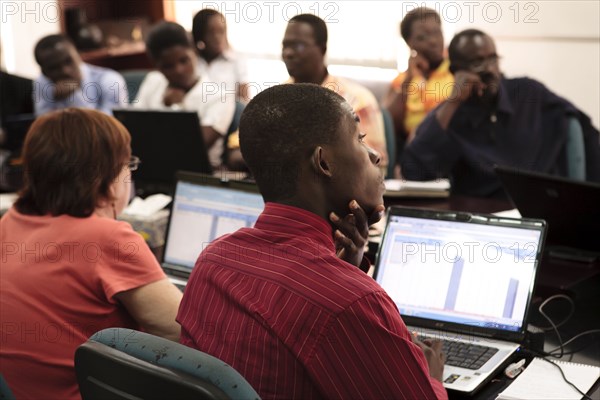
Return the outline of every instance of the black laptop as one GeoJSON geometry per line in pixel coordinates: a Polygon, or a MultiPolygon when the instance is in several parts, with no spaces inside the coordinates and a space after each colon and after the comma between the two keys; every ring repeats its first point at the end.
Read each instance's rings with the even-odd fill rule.
{"type": "Polygon", "coordinates": [[[9,150],[14,154],[20,153],[27,133],[30,127],[33,123],[36,117],[34,114],[19,114],[15,115],[7,116],[5,120],[1,122],[6,135],[5,141],[2,145],[2,148],[9,150]]]}
{"type": "Polygon", "coordinates": [[[242,227],[252,227],[264,208],[264,201],[255,184],[241,181],[226,180],[213,176],[187,172],[178,172],[176,188],[174,198],[172,203],[166,235],[162,266],[172,282],[183,288],[201,252],[207,245],[220,236],[233,232],[242,227]]]}
{"type": "Polygon", "coordinates": [[[209,160],[207,150],[203,139],[199,117],[196,112],[173,111],[157,111],[122,109],[116,109],[112,111],[116,118],[121,121],[131,134],[131,141],[132,153],[140,158],[142,162],[134,175],[136,194],[143,196],[159,192],[172,194],[174,190],[175,176],[176,171],[181,170],[211,174],[212,170],[209,160]]]}
{"type": "Polygon", "coordinates": [[[396,304],[408,329],[422,337],[443,340],[446,362],[442,381],[446,388],[469,393],[478,390],[498,372],[520,348],[525,336],[536,275],[541,258],[545,234],[545,224],[543,220],[505,218],[488,215],[398,207],[390,207],[387,222],[377,258],[375,278],[396,304]]]}
{"type": "Polygon", "coordinates": [[[554,247],[559,246],[590,251],[600,253],[600,235],[598,231],[600,227],[600,184],[580,181],[503,166],[496,166],[495,171],[514,205],[523,217],[544,219],[548,224],[548,231],[547,244],[554,247]]]}

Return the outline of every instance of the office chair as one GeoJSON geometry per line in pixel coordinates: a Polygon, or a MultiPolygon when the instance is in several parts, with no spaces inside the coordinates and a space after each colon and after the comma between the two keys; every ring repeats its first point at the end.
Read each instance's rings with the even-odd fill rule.
{"type": "Polygon", "coordinates": [[[381,109],[383,117],[384,123],[385,138],[386,142],[386,147],[388,154],[388,161],[389,161],[386,173],[386,178],[393,178],[393,173],[396,161],[396,145],[395,130],[392,118],[388,110],[382,107],[381,109]]]}
{"type": "Polygon", "coordinates": [[[149,71],[141,69],[139,70],[130,70],[120,71],[120,73],[123,77],[125,81],[127,87],[128,93],[128,103],[131,104],[135,100],[140,87],[144,79],[149,71]]]}
{"type": "Polygon", "coordinates": [[[259,395],[241,375],[230,366],[222,361],[205,353],[166,339],[134,330],[122,328],[108,328],[96,333],[75,351],[75,371],[83,400],[118,399],[163,399],[167,398],[186,399],[260,399],[259,395]]]}
{"type": "Polygon", "coordinates": [[[568,134],[566,147],[568,175],[569,178],[575,180],[585,181],[586,177],[586,169],[585,148],[583,132],[580,122],[575,116],[570,116],[568,119],[568,125],[567,130],[568,134]]]}
{"type": "Polygon", "coordinates": [[[238,130],[242,112],[245,108],[245,104],[241,102],[236,100],[235,105],[235,110],[233,118],[231,123],[228,129],[227,134],[228,135],[238,130]]]}
{"type": "Polygon", "coordinates": [[[241,117],[242,113],[245,108],[245,104],[237,100],[236,99],[235,105],[235,109],[232,121],[228,129],[224,138],[224,148],[222,156],[222,160],[223,164],[227,164],[229,152],[227,147],[229,136],[233,133],[238,130],[241,117]]]}
{"type": "Polygon", "coordinates": [[[12,392],[2,374],[0,372],[0,400],[15,400],[14,394],[12,392]]]}

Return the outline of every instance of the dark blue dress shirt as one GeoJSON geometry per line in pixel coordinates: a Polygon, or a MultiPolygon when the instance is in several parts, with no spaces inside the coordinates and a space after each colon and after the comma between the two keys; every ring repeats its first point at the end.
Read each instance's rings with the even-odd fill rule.
{"type": "Polygon", "coordinates": [[[566,176],[567,172],[566,144],[568,115],[576,115],[577,111],[569,102],[553,93],[542,84],[534,80],[526,78],[509,79],[503,78],[500,83],[496,106],[492,108],[470,102],[462,104],[453,117],[446,132],[442,129],[435,116],[435,110],[431,112],[417,129],[416,137],[404,150],[401,162],[403,178],[411,180],[429,180],[448,176],[451,181],[453,194],[483,197],[501,197],[505,195],[500,182],[494,173],[493,166],[497,164],[555,175],[566,176]]]}

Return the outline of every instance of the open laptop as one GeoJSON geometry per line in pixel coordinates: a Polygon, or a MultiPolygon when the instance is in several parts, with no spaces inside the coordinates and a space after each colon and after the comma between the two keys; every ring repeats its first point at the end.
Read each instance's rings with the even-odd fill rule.
{"type": "Polygon", "coordinates": [[[387,223],[378,253],[374,277],[396,304],[407,327],[421,337],[444,340],[444,352],[447,358],[442,382],[446,388],[469,393],[477,390],[491,378],[520,348],[525,336],[537,268],[541,258],[546,226],[543,220],[515,219],[460,212],[391,207],[388,214],[387,223]]]}
{"type": "Polygon", "coordinates": [[[134,177],[135,181],[136,194],[143,197],[151,194],[160,192],[172,194],[174,190],[175,175],[176,171],[181,170],[210,174],[212,170],[203,138],[199,118],[197,112],[175,111],[155,111],[128,109],[116,109],[112,111],[116,118],[121,121],[131,134],[131,142],[132,154],[138,156],[142,161],[134,177]]]}
{"type": "Polygon", "coordinates": [[[36,117],[34,114],[18,114],[16,115],[7,116],[5,120],[2,123],[6,134],[5,141],[2,145],[3,148],[13,152],[13,155],[20,154],[27,133],[34,121],[36,117]]]}
{"type": "Polygon", "coordinates": [[[171,208],[166,235],[162,266],[173,283],[183,289],[201,251],[213,240],[225,234],[231,233],[242,227],[252,227],[264,207],[264,202],[255,184],[235,181],[226,181],[212,176],[187,172],[178,172],[175,193],[171,208]]]}
{"type": "Polygon", "coordinates": [[[594,234],[600,226],[600,184],[596,183],[570,180],[565,178],[501,166],[496,166],[495,170],[505,189],[513,203],[523,217],[544,219],[548,224],[548,231],[547,244],[553,246],[563,246],[600,253],[600,235],[594,234]]]}

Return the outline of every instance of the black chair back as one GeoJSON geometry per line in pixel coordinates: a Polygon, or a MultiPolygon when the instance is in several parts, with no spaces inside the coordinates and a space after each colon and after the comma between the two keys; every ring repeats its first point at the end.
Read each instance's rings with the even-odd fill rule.
{"type": "Polygon", "coordinates": [[[121,328],[109,328],[97,333],[78,348],[75,354],[75,368],[82,400],[111,399],[117,400],[174,398],[179,399],[259,399],[258,395],[246,380],[229,365],[207,354],[169,340],[133,330],[121,328]]]}

